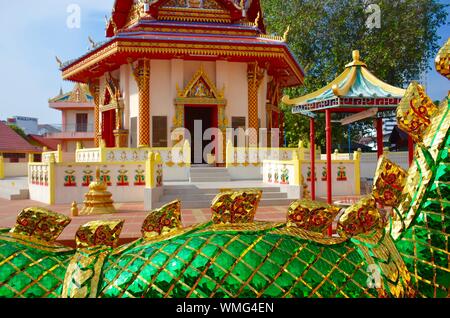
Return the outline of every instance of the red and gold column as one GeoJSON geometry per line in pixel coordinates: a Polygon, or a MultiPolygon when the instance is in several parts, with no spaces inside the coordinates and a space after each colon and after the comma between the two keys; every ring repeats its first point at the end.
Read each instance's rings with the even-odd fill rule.
{"type": "Polygon", "coordinates": [[[95,79],[90,82],[89,83],[89,90],[91,95],[92,95],[94,102],[94,137],[95,147],[99,147],[101,137],[100,124],[100,81],[99,79],[95,79]]]}
{"type": "Polygon", "coordinates": [[[249,146],[258,146],[259,119],[258,94],[259,88],[261,84],[264,77],[264,69],[260,68],[257,62],[253,63],[249,63],[248,66],[248,127],[250,131],[249,138],[249,146]]]}
{"type": "Polygon", "coordinates": [[[139,92],[139,103],[138,126],[138,147],[142,148],[151,146],[150,139],[150,72],[150,59],[138,60],[138,66],[133,70],[135,79],[136,80],[139,92]]]}

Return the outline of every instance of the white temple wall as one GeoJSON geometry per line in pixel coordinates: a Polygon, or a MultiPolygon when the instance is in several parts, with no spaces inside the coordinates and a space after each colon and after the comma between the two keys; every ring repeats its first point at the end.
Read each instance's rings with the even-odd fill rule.
{"type": "MultiPolygon", "coordinates": [[[[248,93],[247,70],[247,63],[227,63],[224,68],[225,75],[221,77],[225,86],[225,97],[227,100],[226,115],[228,119],[228,124],[231,128],[232,121],[232,117],[246,117],[246,124],[248,127],[248,93]]],[[[219,82],[218,89],[222,89],[224,87],[219,82]]]]}
{"type": "Polygon", "coordinates": [[[151,60],[150,97],[150,140],[153,141],[152,120],[152,116],[167,116],[167,136],[170,137],[170,129],[172,118],[170,115],[174,106],[174,100],[175,96],[172,95],[172,90],[169,88],[171,84],[171,74],[172,72],[170,60],[151,60]]]}
{"type": "Polygon", "coordinates": [[[183,89],[184,81],[184,70],[183,63],[184,63],[182,59],[172,59],[170,65],[171,69],[170,70],[171,74],[170,79],[170,85],[168,88],[168,90],[172,99],[168,105],[168,127],[169,131],[168,138],[169,146],[174,146],[174,145],[171,139],[170,134],[173,129],[173,119],[175,118],[176,112],[174,101],[178,93],[177,86],[181,89],[183,89]]]}

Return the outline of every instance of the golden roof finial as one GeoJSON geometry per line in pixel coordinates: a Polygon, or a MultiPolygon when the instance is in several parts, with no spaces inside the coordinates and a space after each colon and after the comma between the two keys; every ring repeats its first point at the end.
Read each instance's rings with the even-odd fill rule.
{"type": "Polygon", "coordinates": [[[290,31],[290,26],[289,24],[283,36],[283,41],[286,42],[288,37],[288,35],[290,31]]]}
{"type": "Polygon", "coordinates": [[[358,66],[362,66],[367,67],[367,65],[363,62],[360,59],[360,51],[358,50],[353,50],[352,55],[353,61],[345,66],[348,68],[349,67],[358,66]]]}
{"type": "Polygon", "coordinates": [[[254,26],[257,27],[258,27],[260,18],[260,12],[258,12],[256,19],[255,17],[254,26]]]}
{"type": "Polygon", "coordinates": [[[96,170],[96,182],[100,182],[100,176],[101,172],[99,167],[97,167],[96,170]]]}

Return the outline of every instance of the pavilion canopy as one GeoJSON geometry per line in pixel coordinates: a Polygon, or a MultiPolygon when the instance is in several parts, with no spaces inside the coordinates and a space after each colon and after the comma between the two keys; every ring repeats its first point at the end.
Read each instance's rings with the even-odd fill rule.
{"type": "Polygon", "coordinates": [[[288,105],[297,107],[298,110],[319,111],[332,108],[333,112],[340,111],[358,112],[370,108],[379,108],[380,111],[387,110],[395,110],[406,90],[392,86],[379,79],[367,69],[367,65],[360,60],[359,51],[353,51],[353,62],[349,63],[343,73],[326,86],[310,94],[297,98],[291,99],[287,96],[283,97],[283,102],[288,105]]]}

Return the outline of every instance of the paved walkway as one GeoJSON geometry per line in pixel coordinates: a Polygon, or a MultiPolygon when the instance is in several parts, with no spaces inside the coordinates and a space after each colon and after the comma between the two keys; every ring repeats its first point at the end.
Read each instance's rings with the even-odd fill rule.
{"type": "MultiPolygon", "coordinates": [[[[106,215],[88,216],[75,217],[60,236],[59,240],[65,242],[74,240],[75,233],[80,226],[90,221],[95,220],[110,219],[108,220],[118,219],[125,220],[124,228],[121,235],[121,239],[134,239],[141,236],[140,230],[147,213],[144,209],[143,203],[120,203],[114,205],[119,213],[106,215]]],[[[70,216],[71,205],[57,205],[49,206],[35,201],[27,200],[12,201],[0,199],[0,228],[10,228],[14,226],[18,214],[23,208],[30,207],[45,207],[55,212],[61,213],[70,216]]],[[[262,221],[285,222],[288,206],[283,207],[260,207],[257,212],[256,219],[262,221]]],[[[183,225],[188,226],[209,221],[211,217],[210,209],[182,209],[182,216],[183,225]]],[[[79,206],[80,210],[83,207],[79,206]]]]}

